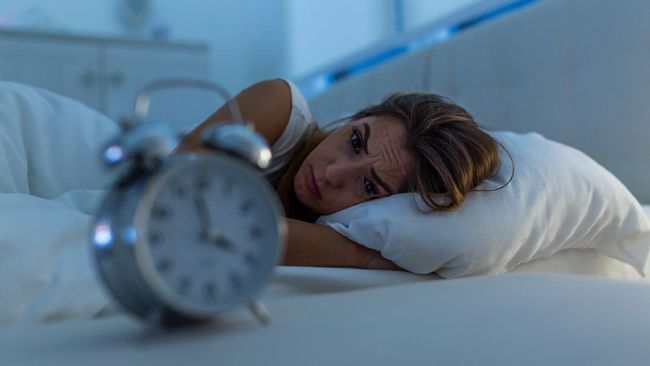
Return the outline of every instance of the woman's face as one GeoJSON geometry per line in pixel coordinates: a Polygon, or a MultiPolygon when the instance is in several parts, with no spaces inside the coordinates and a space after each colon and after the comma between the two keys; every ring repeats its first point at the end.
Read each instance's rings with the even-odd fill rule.
{"type": "Polygon", "coordinates": [[[387,116],[369,116],[351,122],[335,130],[306,157],[294,178],[294,189],[297,197],[307,208],[320,215],[329,214],[372,199],[386,196],[398,192],[415,167],[415,157],[405,147],[407,130],[403,122],[395,117],[387,116]]]}

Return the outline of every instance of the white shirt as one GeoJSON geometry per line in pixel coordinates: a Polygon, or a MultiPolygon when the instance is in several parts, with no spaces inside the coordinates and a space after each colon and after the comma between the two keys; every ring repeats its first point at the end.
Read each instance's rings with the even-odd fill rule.
{"type": "Polygon", "coordinates": [[[312,116],[307,103],[302,93],[294,83],[288,80],[283,80],[290,86],[292,103],[290,116],[286,127],[279,139],[271,146],[271,150],[273,158],[269,167],[264,171],[267,175],[275,172],[283,168],[293,153],[293,149],[300,140],[302,136],[312,123],[312,116]]]}

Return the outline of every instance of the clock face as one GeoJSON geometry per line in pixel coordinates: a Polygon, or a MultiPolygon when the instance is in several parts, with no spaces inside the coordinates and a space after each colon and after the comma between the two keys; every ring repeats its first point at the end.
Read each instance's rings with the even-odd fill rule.
{"type": "Polygon", "coordinates": [[[276,198],[259,173],[232,158],[216,155],[193,159],[185,157],[164,170],[146,190],[136,212],[136,257],[146,280],[166,303],[178,310],[197,315],[207,315],[242,303],[254,296],[268,280],[278,260],[284,240],[283,218],[276,198]]]}

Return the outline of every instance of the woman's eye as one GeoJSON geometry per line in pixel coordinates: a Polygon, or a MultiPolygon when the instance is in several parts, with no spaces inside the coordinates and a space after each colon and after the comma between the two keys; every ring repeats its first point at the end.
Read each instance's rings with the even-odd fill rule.
{"type": "Polygon", "coordinates": [[[375,197],[378,195],[375,184],[370,180],[364,177],[364,188],[367,195],[371,197],[375,197]]]}
{"type": "Polygon", "coordinates": [[[352,147],[355,152],[355,154],[359,154],[362,148],[361,139],[359,132],[355,129],[352,133],[350,140],[352,147]]]}

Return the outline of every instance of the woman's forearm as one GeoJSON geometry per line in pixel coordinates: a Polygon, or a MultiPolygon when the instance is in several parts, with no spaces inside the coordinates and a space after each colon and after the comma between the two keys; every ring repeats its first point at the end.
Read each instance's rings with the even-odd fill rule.
{"type": "Polygon", "coordinates": [[[300,221],[292,219],[287,219],[288,229],[287,243],[282,264],[286,265],[303,266],[340,267],[383,269],[400,269],[399,267],[384,258],[376,251],[357,244],[329,227],[300,221]]]}

